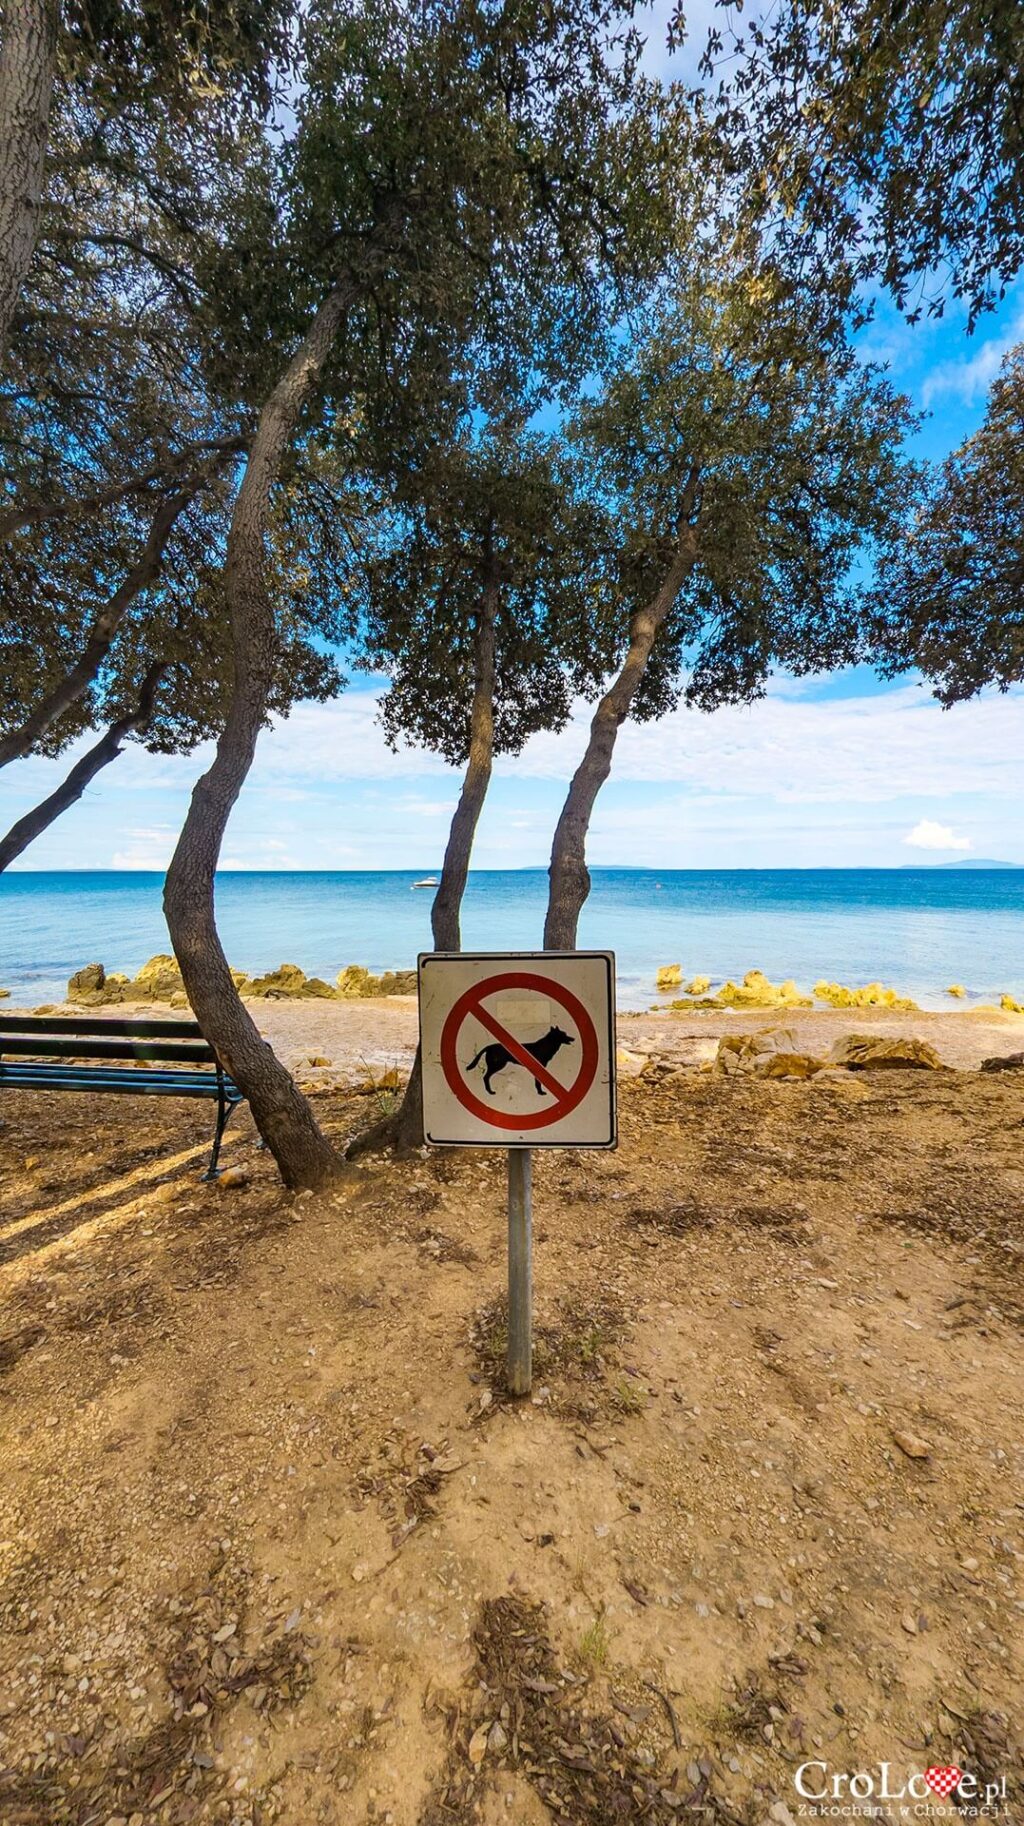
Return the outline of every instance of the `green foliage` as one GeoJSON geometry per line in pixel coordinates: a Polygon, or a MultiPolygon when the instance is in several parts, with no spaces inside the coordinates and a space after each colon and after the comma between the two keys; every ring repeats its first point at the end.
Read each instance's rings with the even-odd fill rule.
{"type": "Polygon", "coordinates": [[[212,104],[234,114],[243,109],[267,110],[294,52],[292,0],[69,0],[63,9],[64,38],[60,49],[64,73],[71,80],[103,91],[111,109],[120,101],[136,101],[141,93],[169,102],[179,116],[212,104]]]}
{"type": "Polygon", "coordinates": [[[913,419],[908,404],[841,341],[825,333],[811,300],[787,286],[773,267],[719,262],[717,273],[706,248],[655,318],[647,336],[630,348],[602,396],[579,413],[574,433],[618,532],[615,585],[623,644],[631,615],[657,595],[682,538],[692,539],[697,559],[656,644],[632,711],[639,718],[661,715],[679,697],[705,710],[757,695],[774,664],[799,672],[826,668],[847,656],[841,644],[856,609],[855,565],[890,549],[898,537],[919,478],[900,450],[913,419]]]}
{"type": "MultiPolygon", "coordinates": [[[[1024,175],[1024,10],[1017,0],[914,0],[895,8],[886,0],[787,0],[734,30],[713,28],[702,65],[706,79],[725,72],[709,111],[709,126],[724,144],[727,165],[757,217],[770,225],[774,246],[814,275],[821,293],[847,299],[866,283],[881,281],[913,319],[924,309],[940,314],[947,289],[967,300],[972,318],[991,305],[1022,264],[1024,234],[1020,200],[1024,175]]],[[[685,33],[684,5],[672,24],[677,38],[685,33]]],[[[741,13],[743,0],[727,0],[723,10],[741,13]]]]}
{"type": "Polygon", "coordinates": [[[1004,689],[1024,677],[1024,344],[1010,352],[993,387],[983,426],[938,469],[904,544],[892,552],[881,569],[873,600],[875,617],[865,655],[890,676],[916,666],[934,683],[936,695],[947,705],[971,697],[988,684],[1004,689]]]}
{"type": "Polygon", "coordinates": [[[342,411],[351,410],[355,375],[372,422],[405,410],[422,426],[425,410],[438,413],[452,386],[472,387],[472,405],[497,418],[533,384],[571,385],[590,368],[618,312],[660,268],[672,219],[672,124],[656,93],[637,76],[638,43],[621,0],[575,0],[555,8],[541,0],[435,0],[413,13],[395,0],[369,10],[360,0],[312,6],[305,29],[305,78],[295,141],[286,158],[287,257],[293,298],[303,318],[336,277],[357,261],[370,236],[385,236],[394,261],[344,325],[326,387],[342,411]]]}
{"type": "Polygon", "coordinates": [[[597,640],[591,603],[600,594],[604,555],[611,537],[603,515],[581,492],[558,440],[506,430],[462,441],[432,456],[381,515],[375,546],[361,569],[365,593],[364,666],[387,671],[392,682],[381,715],[389,744],[413,740],[442,754],[452,765],[462,765],[468,756],[474,673],[474,628],[485,590],[495,593],[494,750],[515,754],[535,731],[560,728],[568,719],[574,695],[595,685],[609,656],[597,640]]]}
{"type": "MultiPolygon", "coordinates": [[[[226,135],[213,102],[180,118],[157,95],[132,95],[116,106],[94,87],[88,96],[64,89],[54,116],[42,229],[0,390],[0,520],[8,523],[1,548],[0,731],[14,729],[80,657],[92,628],[143,552],[155,510],[184,486],[191,489],[190,502],[175,524],[158,580],[133,602],[93,686],[43,736],[38,751],[56,754],[83,731],[119,715],[134,702],[139,682],[154,660],[169,661],[145,742],[163,752],[187,749],[222,727],[231,690],[231,639],[221,575],[231,500],[267,367],[258,386],[233,353],[231,334],[214,307],[209,280],[270,193],[274,159],[258,131],[241,123],[226,135]]],[[[268,710],[285,713],[300,697],[324,698],[340,688],[341,672],[324,647],[351,637],[351,615],[341,585],[350,507],[337,459],[307,437],[290,459],[271,505],[267,561],[280,643],[268,710]]]]}

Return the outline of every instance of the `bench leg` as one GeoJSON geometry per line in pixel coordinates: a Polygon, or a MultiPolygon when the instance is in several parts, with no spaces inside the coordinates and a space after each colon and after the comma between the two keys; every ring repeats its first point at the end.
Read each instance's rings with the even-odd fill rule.
{"type": "Polygon", "coordinates": [[[221,1098],[218,1104],[217,1124],[208,1169],[202,1177],[203,1183],[215,1180],[219,1176],[218,1161],[224,1132],[234,1110],[238,1105],[234,1103],[228,1104],[226,1099],[221,1098]]]}

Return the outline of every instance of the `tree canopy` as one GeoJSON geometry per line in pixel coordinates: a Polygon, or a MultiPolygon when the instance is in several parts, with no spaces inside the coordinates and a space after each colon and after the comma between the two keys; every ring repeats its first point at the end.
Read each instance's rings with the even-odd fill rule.
{"type": "Polygon", "coordinates": [[[272,500],[290,449],[311,424],[328,426],[342,452],[365,425],[407,408],[416,427],[437,411],[447,440],[466,388],[471,412],[486,411],[514,388],[580,372],[634,283],[649,284],[659,269],[676,194],[653,180],[670,165],[653,129],[661,123],[636,72],[640,47],[617,0],[578,0],[553,10],[545,0],[449,0],[411,12],[399,4],[368,8],[317,4],[303,15],[303,84],[296,135],[282,157],[281,229],[272,257],[254,261],[233,326],[264,374],[268,346],[277,356],[274,384],[265,394],[232,513],[224,572],[235,659],[230,705],[213,764],[198,783],[166,880],[165,913],[189,997],[207,1034],[241,1086],[289,1184],[314,1184],[339,1164],[288,1075],[268,1054],[236,991],[216,930],[213,880],[227,820],[250,767],[266,710],[276,651],[276,629],[266,573],[266,539],[272,500]]]}
{"type": "Polygon", "coordinates": [[[456,767],[468,758],[475,658],[475,625],[485,591],[494,596],[493,750],[515,754],[536,731],[563,727],[576,694],[592,691],[611,655],[599,612],[603,566],[611,535],[602,511],[583,492],[559,437],[500,430],[460,441],[408,479],[401,496],[384,516],[376,544],[363,565],[365,666],[389,676],[381,717],[391,747],[408,740],[432,749],[456,767]]]}
{"type": "Polygon", "coordinates": [[[1006,688],[1024,678],[1024,348],[1020,345],[1008,354],[990,395],[984,424],[936,472],[903,543],[884,556],[872,598],[875,611],[864,654],[890,676],[916,667],[934,684],[936,696],[947,705],[969,698],[988,685],[1006,688]]]}
{"type": "Polygon", "coordinates": [[[774,266],[724,260],[716,273],[704,250],[657,309],[647,334],[629,346],[603,394],[581,410],[574,429],[617,532],[613,574],[619,608],[618,671],[594,714],[588,746],[570,787],[554,838],[545,945],[575,946],[578,916],[590,887],[583,853],[594,801],[610,771],[617,733],[626,716],[656,717],[680,699],[703,710],[757,696],[774,665],[804,673],[835,662],[837,634],[861,613],[856,565],[889,548],[899,535],[918,477],[901,452],[912,417],[908,403],[826,326],[813,296],[795,291],[774,266]]]}
{"type": "MultiPolygon", "coordinates": [[[[1016,0],[912,0],[895,8],[885,0],[788,0],[737,24],[743,0],[719,0],[728,23],[712,26],[702,66],[708,83],[718,82],[708,113],[753,214],[769,227],[775,246],[816,275],[823,292],[840,286],[847,296],[880,281],[911,317],[940,310],[949,291],[967,301],[972,321],[997,298],[1020,268],[1024,253],[1024,11],[1016,0]]],[[[676,40],[685,34],[685,6],[679,6],[671,30],[676,40]]]]}

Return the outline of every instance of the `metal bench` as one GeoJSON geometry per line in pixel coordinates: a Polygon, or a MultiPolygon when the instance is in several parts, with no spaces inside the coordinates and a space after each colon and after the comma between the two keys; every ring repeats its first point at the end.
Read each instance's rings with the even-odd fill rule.
{"type": "Polygon", "coordinates": [[[151,1095],[214,1099],[217,1104],[217,1122],[210,1160],[204,1181],[217,1177],[219,1153],[226,1124],[244,1095],[225,1072],[195,1021],[135,1020],[52,1016],[0,1016],[0,1090],[12,1088],[140,1096],[151,1095]],[[110,1064],[120,1060],[140,1062],[138,1066],[110,1064]]]}

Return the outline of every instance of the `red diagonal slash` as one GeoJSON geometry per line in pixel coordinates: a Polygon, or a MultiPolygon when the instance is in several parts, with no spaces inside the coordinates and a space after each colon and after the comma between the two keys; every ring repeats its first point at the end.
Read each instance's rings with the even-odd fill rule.
{"type": "Polygon", "coordinates": [[[559,1103],[565,1100],[567,1088],[519,1042],[484,1008],[482,1001],[470,1005],[469,1012],[506,1048],[515,1060],[546,1088],[559,1103]]]}
{"type": "Polygon", "coordinates": [[[491,1129],[523,1132],[549,1128],[577,1109],[595,1081],[600,1055],[599,1043],[592,1019],[583,1003],[563,984],[533,972],[507,970],[478,983],[457,998],[444,1021],[440,1045],[440,1063],[449,1088],[463,1107],[491,1129]],[[579,1034],[580,1053],[575,1080],[569,1087],[560,1083],[482,1006],[484,997],[509,989],[526,989],[561,1004],[575,1023],[579,1034]],[[494,1100],[477,1097],[463,1073],[458,1042],[464,1022],[472,1014],[509,1052],[510,1056],[548,1089],[553,1101],[530,1113],[503,1111],[494,1100]]]}

